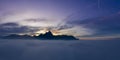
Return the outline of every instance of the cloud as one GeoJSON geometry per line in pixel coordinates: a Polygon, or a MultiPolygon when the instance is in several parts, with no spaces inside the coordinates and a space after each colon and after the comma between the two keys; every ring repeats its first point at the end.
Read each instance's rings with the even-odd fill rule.
{"type": "Polygon", "coordinates": [[[64,24],[66,25],[57,26],[57,29],[60,30],[69,29],[75,27],[73,26],[68,24],[64,24]]]}
{"type": "Polygon", "coordinates": [[[12,27],[19,26],[17,23],[4,23],[6,24],[1,24],[0,26],[2,27],[9,26],[11,27],[14,26],[12,27]]]}
{"type": "Polygon", "coordinates": [[[120,60],[119,56],[120,52],[119,53],[120,49],[119,47],[120,45],[120,40],[104,41],[73,41],[75,42],[71,41],[47,41],[31,40],[0,40],[0,60],[107,60],[105,59],[112,60],[116,59],[120,60]],[[88,54],[89,53],[91,54],[88,54]]]}
{"type": "Polygon", "coordinates": [[[87,28],[93,30],[94,30],[94,34],[90,36],[98,36],[103,35],[103,36],[107,35],[120,34],[120,22],[119,24],[120,20],[120,14],[115,14],[113,15],[107,16],[94,18],[83,20],[71,20],[67,21],[67,24],[69,24],[77,26],[81,26],[85,28],[87,28]]]}
{"type": "Polygon", "coordinates": [[[26,19],[23,21],[29,22],[27,21],[32,22],[41,22],[44,21],[42,22],[46,21],[50,21],[48,19],[42,18],[44,19],[36,18],[32,18],[30,19],[26,19]]]}
{"type": "Polygon", "coordinates": [[[38,28],[26,26],[22,26],[16,23],[3,23],[5,24],[0,24],[0,34],[3,35],[13,34],[26,33],[30,33],[34,32],[38,30],[38,28]]]}

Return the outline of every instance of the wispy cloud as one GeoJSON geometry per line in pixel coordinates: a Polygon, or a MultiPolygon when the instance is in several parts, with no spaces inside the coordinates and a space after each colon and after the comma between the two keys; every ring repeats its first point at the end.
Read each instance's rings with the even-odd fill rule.
{"type": "Polygon", "coordinates": [[[81,26],[85,27],[83,28],[87,28],[93,30],[94,30],[94,34],[90,35],[87,36],[109,36],[117,34],[120,34],[120,23],[119,25],[120,19],[120,14],[113,14],[113,15],[101,17],[88,19],[84,20],[75,20],[69,21],[66,23],[70,24],[78,26],[76,25],[81,26]]]}
{"type": "Polygon", "coordinates": [[[27,33],[33,33],[39,30],[38,28],[26,26],[22,26],[16,23],[3,23],[5,24],[0,24],[0,34],[3,35],[14,34],[27,33]]]}

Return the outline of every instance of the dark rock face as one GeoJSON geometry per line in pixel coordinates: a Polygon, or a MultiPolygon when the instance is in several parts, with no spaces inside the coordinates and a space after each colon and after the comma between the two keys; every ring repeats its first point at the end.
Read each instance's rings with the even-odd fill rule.
{"type": "Polygon", "coordinates": [[[39,36],[35,36],[35,38],[45,40],[80,40],[72,36],[62,35],[54,36],[50,31],[44,34],[40,34],[39,36]]]}

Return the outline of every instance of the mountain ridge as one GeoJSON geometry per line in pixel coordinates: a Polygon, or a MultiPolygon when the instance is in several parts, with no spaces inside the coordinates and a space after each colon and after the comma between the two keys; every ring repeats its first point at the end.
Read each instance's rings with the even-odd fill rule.
{"type": "Polygon", "coordinates": [[[40,34],[39,36],[35,36],[23,35],[12,34],[7,36],[1,37],[4,39],[33,39],[46,40],[80,40],[74,37],[75,36],[62,35],[58,35],[54,36],[51,31],[49,31],[44,34],[40,34]]]}

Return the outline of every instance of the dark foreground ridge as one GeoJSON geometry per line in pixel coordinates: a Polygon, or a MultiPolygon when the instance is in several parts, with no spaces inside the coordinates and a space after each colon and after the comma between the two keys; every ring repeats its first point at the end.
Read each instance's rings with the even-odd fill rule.
{"type": "Polygon", "coordinates": [[[73,36],[64,35],[60,35],[54,36],[51,31],[47,32],[45,34],[41,34],[38,36],[32,36],[34,37],[27,35],[18,35],[14,34],[2,37],[4,39],[33,39],[46,40],[80,40],[78,39],[73,36]]]}

